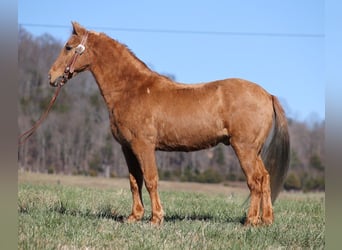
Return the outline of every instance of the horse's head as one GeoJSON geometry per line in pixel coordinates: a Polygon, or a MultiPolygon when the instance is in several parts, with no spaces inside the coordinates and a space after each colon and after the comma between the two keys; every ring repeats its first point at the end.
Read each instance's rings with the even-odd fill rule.
{"type": "Polygon", "coordinates": [[[90,53],[87,45],[88,35],[88,31],[76,22],[72,22],[73,30],[72,34],[61,51],[58,57],[52,66],[49,72],[49,80],[51,85],[56,87],[56,86],[65,84],[67,81],[77,74],[89,68],[90,63],[89,58],[90,53]]]}

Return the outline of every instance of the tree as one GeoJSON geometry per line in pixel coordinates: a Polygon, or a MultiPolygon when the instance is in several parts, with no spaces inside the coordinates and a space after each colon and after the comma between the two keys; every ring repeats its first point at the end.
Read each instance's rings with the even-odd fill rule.
{"type": "Polygon", "coordinates": [[[224,146],[220,144],[219,146],[218,144],[218,146],[214,148],[214,154],[213,158],[217,165],[218,164],[219,166],[223,166],[225,163],[225,158],[224,153],[222,147],[224,146]]]}
{"type": "Polygon", "coordinates": [[[315,169],[319,171],[323,171],[324,169],[324,167],[321,161],[320,156],[316,153],[314,153],[314,154],[310,156],[309,161],[310,167],[315,169]]]}

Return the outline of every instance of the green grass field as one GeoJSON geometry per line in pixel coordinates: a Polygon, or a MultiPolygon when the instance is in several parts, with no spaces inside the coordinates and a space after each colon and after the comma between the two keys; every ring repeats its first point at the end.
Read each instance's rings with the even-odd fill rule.
{"type": "Polygon", "coordinates": [[[18,235],[19,249],[201,249],[323,249],[325,245],[325,198],[324,193],[309,194],[293,193],[282,193],[274,206],[275,220],[273,225],[266,227],[245,227],[240,223],[246,210],[242,205],[248,193],[245,188],[238,187],[232,188],[221,185],[187,184],[161,182],[160,196],[166,213],[164,224],[160,227],[151,226],[148,222],[150,214],[150,206],[148,194],[144,191],[144,197],[146,212],[143,221],[131,224],[123,222],[123,218],[129,215],[131,207],[131,195],[128,184],[128,180],[65,176],[19,173],[18,210],[18,235]]]}

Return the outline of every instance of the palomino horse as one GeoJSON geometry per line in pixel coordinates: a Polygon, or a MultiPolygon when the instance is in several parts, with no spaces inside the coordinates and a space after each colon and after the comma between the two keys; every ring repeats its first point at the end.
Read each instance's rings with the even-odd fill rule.
{"type": "Polygon", "coordinates": [[[136,221],[142,219],[144,212],[142,197],[143,182],[150,195],[152,211],[151,224],[162,224],[164,213],[158,193],[158,175],[154,150],[173,151],[191,151],[209,148],[221,143],[232,146],[238,158],[246,178],[250,193],[250,205],[245,224],[255,225],[262,224],[271,224],[274,220],[272,204],[280,191],[289,166],[289,135],[285,114],[276,97],[271,95],[258,85],[242,79],[226,79],[203,84],[190,85],[177,83],[166,77],[152,71],[124,45],[102,33],[88,31],[77,23],[73,22],[73,32],[57,59],[49,71],[50,85],[57,86],[65,84],[68,79],[85,70],[90,70],[95,78],[109,111],[111,130],[114,137],[121,145],[129,170],[129,177],[133,200],[132,211],[127,220],[136,221]]]}

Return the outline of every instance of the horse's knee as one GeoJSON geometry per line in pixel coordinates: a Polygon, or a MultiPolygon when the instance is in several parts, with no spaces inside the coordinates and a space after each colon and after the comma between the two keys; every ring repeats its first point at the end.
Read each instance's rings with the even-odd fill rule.
{"type": "Polygon", "coordinates": [[[145,180],[145,186],[148,191],[152,191],[157,189],[158,185],[158,181],[157,178],[153,178],[152,180],[146,179],[145,180]]]}

